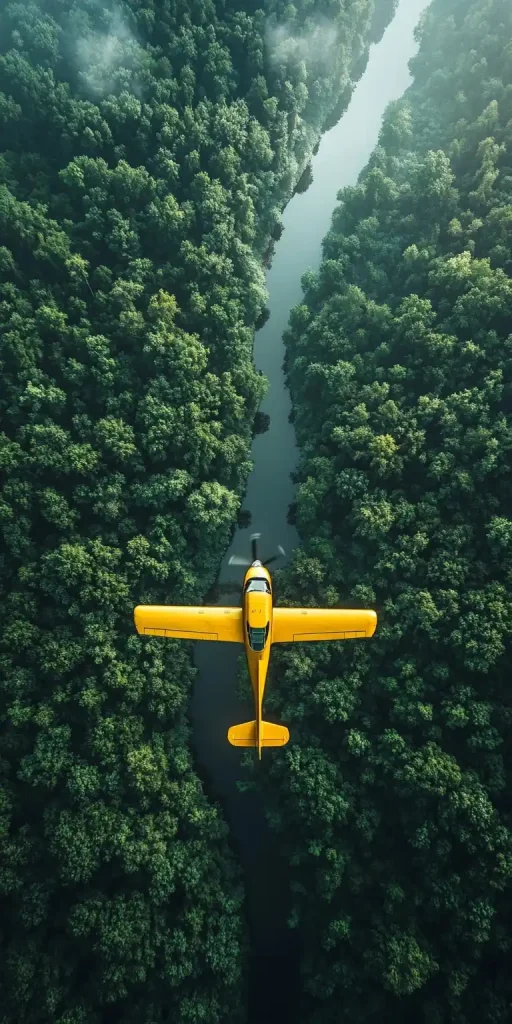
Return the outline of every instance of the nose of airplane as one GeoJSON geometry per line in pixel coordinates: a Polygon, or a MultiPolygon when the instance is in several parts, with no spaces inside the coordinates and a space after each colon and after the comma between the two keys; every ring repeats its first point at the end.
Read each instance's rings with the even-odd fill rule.
{"type": "Polygon", "coordinates": [[[252,562],[252,567],[257,567],[262,566],[262,562],[259,560],[257,559],[252,562]]]}

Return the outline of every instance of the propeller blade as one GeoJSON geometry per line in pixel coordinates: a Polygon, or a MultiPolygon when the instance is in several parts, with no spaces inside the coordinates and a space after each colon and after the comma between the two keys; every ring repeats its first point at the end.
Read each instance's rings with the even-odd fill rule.
{"type": "Polygon", "coordinates": [[[260,533],[253,533],[250,538],[251,542],[252,552],[252,559],[254,562],[257,558],[257,540],[260,539],[261,535],[260,533]]]}
{"type": "Polygon", "coordinates": [[[285,551],[282,546],[278,546],[278,553],[266,560],[262,565],[266,566],[279,558],[285,556],[285,551]]]}
{"type": "MultiPolygon", "coordinates": [[[[258,556],[257,551],[257,541],[261,538],[261,533],[253,533],[250,538],[252,553],[252,560],[243,557],[234,555],[230,556],[228,563],[229,565],[250,566],[252,562],[256,561],[258,556]]],[[[278,548],[278,553],[273,556],[261,564],[266,566],[276,560],[276,559],[285,555],[285,551],[283,547],[279,545],[278,548]]]]}

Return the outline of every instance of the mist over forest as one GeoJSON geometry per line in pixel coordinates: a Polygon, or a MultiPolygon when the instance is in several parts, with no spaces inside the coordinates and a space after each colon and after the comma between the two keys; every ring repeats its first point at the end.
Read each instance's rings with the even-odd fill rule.
{"type": "MultiPolygon", "coordinates": [[[[188,709],[195,676],[191,643],[136,635],[132,622],[135,604],[204,604],[239,519],[252,464],[251,447],[267,382],[253,365],[254,333],[268,315],[265,271],[282,228],[281,216],[332,118],[341,114],[397,7],[397,0],[150,0],[27,0],[2,4],[0,16],[0,1024],[248,1024],[251,939],[246,913],[246,879],[221,804],[210,797],[194,760],[188,709]]],[[[505,1024],[512,1019],[511,907],[512,333],[512,8],[508,0],[432,0],[417,26],[411,88],[386,111],[376,148],[356,183],[340,191],[318,269],[302,276],[303,300],[289,313],[285,367],[300,458],[294,518],[301,543],[274,576],[279,605],[377,609],[376,636],[366,643],[292,644],[273,648],[265,707],[291,730],[290,744],[256,762],[252,750],[241,756],[240,781],[263,799],[285,861],[291,902],[290,931],[300,935],[299,1024],[410,1024],[505,1024]]]]}

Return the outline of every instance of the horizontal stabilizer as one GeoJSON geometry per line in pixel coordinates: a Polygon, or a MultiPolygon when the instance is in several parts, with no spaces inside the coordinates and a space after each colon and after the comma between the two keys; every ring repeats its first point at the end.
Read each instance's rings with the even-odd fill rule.
{"type": "Polygon", "coordinates": [[[263,721],[261,722],[261,746],[265,747],[285,745],[289,739],[289,731],[287,727],[263,721]]]}
{"type": "MultiPolygon", "coordinates": [[[[257,732],[257,724],[255,720],[231,727],[228,731],[228,740],[233,746],[254,747],[258,747],[257,732]]],[[[277,725],[263,720],[261,724],[260,747],[283,746],[289,741],[289,730],[284,726],[277,725]]]]}
{"type": "Polygon", "coordinates": [[[252,747],[257,746],[256,721],[251,721],[230,727],[228,731],[228,739],[231,744],[235,746],[252,747]]]}

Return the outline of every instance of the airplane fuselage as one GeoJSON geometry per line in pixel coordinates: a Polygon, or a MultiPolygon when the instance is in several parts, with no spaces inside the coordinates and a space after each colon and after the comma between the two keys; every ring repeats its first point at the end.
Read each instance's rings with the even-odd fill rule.
{"type": "Polygon", "coordinates": [[[272,589],[270,573],[265,567],[256,561],[249,568],[245,574],[243,588],[244,632],[244,642],[250,678],[254,696],[258,736],[259,736],[262,717],[262,706],[270,655],[272,635],[272,589]],[[255,590],[251,588],[260,581],[265,581],[267,589],[255,590]]]}

